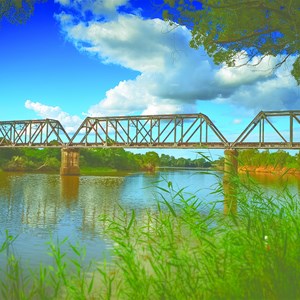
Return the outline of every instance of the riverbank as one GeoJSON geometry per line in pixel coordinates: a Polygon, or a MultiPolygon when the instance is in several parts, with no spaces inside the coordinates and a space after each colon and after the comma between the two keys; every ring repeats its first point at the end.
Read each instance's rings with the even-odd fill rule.
{"type": "Polygon", "coordinates": [[[239,167],[238,168],[238,172],[241,173],[263,173],[274,174],[283,175],[287,174],[300,176],[300,169],[294,168],[290,168],[278,166],[241,166],[239,167]]]}

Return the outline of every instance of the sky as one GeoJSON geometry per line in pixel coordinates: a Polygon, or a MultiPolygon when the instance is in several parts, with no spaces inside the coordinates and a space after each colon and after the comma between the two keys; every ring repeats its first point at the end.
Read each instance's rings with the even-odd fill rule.
{"type": "MultiPolygon", "coordinates": [[[[25,24],[18,25],[9,23],[4,19],[0,20],[0,120],[14,120],[51,118],[59,120],[71,135],[87,116],[108,116],[154,114],[197,113],[204,113],[214,122],[228,140],[233,141],[261,110],[285,110],[298,109],[300,102],[300,90],[290,73],[293,57],[278,69],[273,70],[280,57],[266,57],[258,67],[245,66],[238,68],[229,68],[225,65],[216,66],[202,48],[197,50],[189,48],[190,30],[180,25],[174,29],[161,19],[161,11],[152,3],[160,1],[130,0],[56,0],[36,5],[34,13],[25,24]]],[[[172,151],[166,152],[176,156],[195,157],[197,152],[188,150],[172,151]]],[[[242,61],[247,58],[241,56],[238,60],[242,61]]]]}

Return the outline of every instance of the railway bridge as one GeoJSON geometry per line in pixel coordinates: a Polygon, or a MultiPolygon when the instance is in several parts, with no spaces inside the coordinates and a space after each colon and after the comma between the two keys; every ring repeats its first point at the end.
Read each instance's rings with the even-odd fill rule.
{"type": "Polygon", "coordinates": [[[33,120],[0,121],[0,147],[15,147],[62,148],[61,175],[76,175],[80,174],[79,159],[80,148],[147,148],[206,149],[224,149],[225,155],[225,172],[237,172],[237,150],[253,148],[262,149],[300,149],[300,110],[291,111],[261,111],[237,137],[232,141],[227,140],[222,132],[207,115],[201,113],[193,114],[154,115],[136,116],[100,117],[87,117],[71,137],[58,120],[51,119],[33,120]]]}

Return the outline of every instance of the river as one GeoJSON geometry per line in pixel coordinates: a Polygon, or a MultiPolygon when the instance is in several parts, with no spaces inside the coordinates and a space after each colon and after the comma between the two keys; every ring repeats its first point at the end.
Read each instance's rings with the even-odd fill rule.
{"type": "MultiPolygon", "coordinates": [[[[157,200],[161,199],[158,193],[162,191],[157,186],[167,188],[167,182],[172,182],[175,190],[185,187],[185,193],[195,193],[202,201],[211,202],[222,196],[210,193],[221,183],[222,173],[214,171],[188,170],[169,170],[165,169],[154,174],[142,173],[134,173],[127,176],[67,176],[63,177],[53,174],[38,174],[0,173],[0,248],[4,239],[6,229],[17,238],[13,244],[13,250],[16,255],[31,266],[37,266],[42,262],[50,265],[53,259],[47,254],[49,247],[47,243],[51,238],[55,241],[69,237],[68,242],[74,244],[79,243],[86,248],[87,256],[94,259],[101,259],[105,256],[112,245],[99,234],[101,227],[98,215],[103,214],[114,214],[119,204],[127,210],[134,209],[140,214],[146,209],[156,209],[157,200]]],[[[287,176],[283,178],[279,176],[261,174],[254,177],[261,184],[266,191],[273,193],[286,186],[297,196],[299,195],[300,179],[293,176],[287,176]]],[[[4,264],[5,255],[1,255],[0,264],[4,264]]],[[[223,209],[221,203],[216,209],[223,209]]]]}

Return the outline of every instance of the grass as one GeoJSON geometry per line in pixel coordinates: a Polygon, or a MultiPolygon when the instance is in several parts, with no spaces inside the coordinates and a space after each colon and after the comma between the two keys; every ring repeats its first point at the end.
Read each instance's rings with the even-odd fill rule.
{"type": "MultiPolygon", "coordinates": [[[[2,270],[5,276],[0,285],[2,299],[162,299],[300,299],[300,213],[299,199],[286,190],[279,195],[267,195],[254,183],[236,181],[238,212],[226,215],[217,208],[219,200],[209,206],[204,200],[200,201],[193,195],[184,194],[184,190],[177,191],[173,189],[172,183],[168,182],[167,188],[160,187],[160,194],[156,210],[149,210],[143,214],[137,215],[134,210],[129,212],[120,208],[119,213],[113,217],[105,215],[99,218],[103,228],[103,235],[113,241],[115,246],[110,260],[90,264],[86,261],[84,249],[68,243],[67,239],[49,243],[49,250],[54,262],[52,266],[41,266],[38,273],[33,271],[29,276],[25,275],[21,262],[16,259],[12,249],[14,237],[10,236],[8,232],[0,250],[3,255],[7,255],[7,266],[2,270]],[[68,244],[74,253],[75,259],[67,256],[61,249],[63,244],[68,244]]],[[[216,198],[223,199],[221,187],[215,187],[216,198]]]]}

